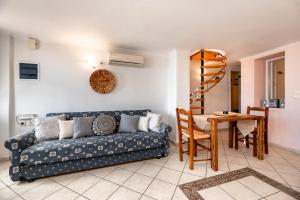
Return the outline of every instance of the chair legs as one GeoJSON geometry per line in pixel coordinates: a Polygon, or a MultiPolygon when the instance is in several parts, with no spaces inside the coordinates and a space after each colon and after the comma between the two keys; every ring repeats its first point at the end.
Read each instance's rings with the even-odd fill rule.
{"type": "MultiPolygon", "coordinates": [[[[256,157],[257,155],[257,134],[253,134],[253,156],[256,157]]],[[[235,149],[238,150],[238,132],[235,132],[234,137],[235,149]]],[[[245,137],[246,143],[246,147],[249,148],[249,136],[247,136],[245,137]]],[[[267,151],[266,148],[267,150],[267,145],[265,142],[265,151],[267,151]]]]}
{"type": "Polygon", "coordinates": [[[265,132],[264,139],[264,143],[265,153],[268,154],[269,153],[268,148],[268,136],[265,132]]]}
{"type": "Polygon", "coordinates": [[[183,161],[183,148],[182,139],[182,135],[180,135],[179,138],[179,160],[182,161],[183,161]]]}
{"type": "Polygon", "coordinates": [[[257,155],[257,134],[253,134],[253,156],[256,157],[257,155]]]}
{"type": "MultiPolygon", "coordinates": [[[[191,140],[189,137],[188,139],[187,146],[189,157],[188,161],[189,163],[189,169],[192,170],[194,169],[194,157],[197,156],[197,141],[195,140],[191,140]]],[[[179,160],[182,161],[183,161],[183,145],[182,141],[183,143],[182,137],[179,137],[179,160]]]]}
{"type": "Polygon", "coordinates": [[[246,148],[249,148],[250,147],[249,142],[249,136],[247,135],[244,139],[246,142],[246,148]]]}
{"type": "Polygon", "coordinates": [[[234,134],[235,148],[237,151],[238,149],[238,131],[236,130],[234,134]]]}
{"type": "Polygon", "coordinates": [[[198,141],[194,140],[194,156],[197,157],[197,142],[198,141]]]}
{"type": "Polygon", "coordinates": [[[192,170],[193,170],[194,166],[194,152],[195,154],[194,147],[195,141],[192,139],[190,139],[189,144],[189,150],[190,148],[189,152],[190,156],[189,154],[189,169],[192,170]]]}

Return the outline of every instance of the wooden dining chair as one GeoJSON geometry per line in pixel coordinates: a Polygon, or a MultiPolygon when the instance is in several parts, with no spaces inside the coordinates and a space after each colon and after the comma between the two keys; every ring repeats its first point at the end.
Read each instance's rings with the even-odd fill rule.
{"type": "Polygon", "coordinates": [[[197,142],[199,140],[209,140],[210,143],[210,135],[196,128],[193,124],[192,113],[190,110],[186,110],[178,108],[176,108],[177,123],[178,127],[179,147],[179,157],[180,161],[183,161],[183,153],[185,153],[189,154],[189,169],[193,170],[194,162],[197,161],[204,161],[211,160],[211,158],[207,159],[193,159],[195,158],[193,157],[197,155],[197,150],[203,150],[211,151],[210,147],[208,147],[204,145],[197,142]],[[183,144],[185,144],[188,143],[188,149],[187,151],[183,151],[183,144]],[[183,141],[183,135],[187,137],[188,141],[186,142],[183,141]],[[198,149],[197,148],[197,146],[202,147],[198,149]]]}
{"type": "MultiPolygon", "coordinates": [[[[245,137],[238,137],[242,135],[241,134],[237,128],[236,126],[235,137],[235,149],[238,149],[238,142],[242,142],[246,143],[246,147],[249,148],[250,145],[253,145],[253,156],[257,156],[257,129],[255,128],[250,134],[245,137]]],[[[268,154],[268,122],[269,112],[269,108],[265,107],[252,107],[248,106],[247,109],[247,114],[254,114],[250,111],[256,112],[260,112],[263,113],[264,119],[264,145],[265,153],[268,154]]]]}

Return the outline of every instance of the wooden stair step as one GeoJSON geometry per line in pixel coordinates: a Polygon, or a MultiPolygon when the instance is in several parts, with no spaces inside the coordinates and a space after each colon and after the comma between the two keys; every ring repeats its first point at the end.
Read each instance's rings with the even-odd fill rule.
{"type": "Polygon", "coordinates": [[[189,108],[191,109],[195,109],[193,110],[198,109],[204,109],[204,107],[200,106],[193,106],[191,107],[189,108]]]}
{"type": "Polygon", "coordinates": [[[201,93],[202,94],[207,92],[209,90],[207,89],[203,89],[195,91],[195,93],[201,93]]]}
{"type": "Polygon", "coordinates": [[[220,82],[220,80],[210,79],[203,81],[199,84],[203,85],[206,84],[211,84],[220,82]]]}
{"type": "Polygon", "coordinates": [[[209,53],[211,53],[221,55],[220,52],[211,50],[203,49],[201,49],[200,52],[209,53]]]}
{"type": "Polygon", "coordinates": [[[206,58],[194,57],[191,59],[195,60],[199,60],[212,61],[222,61],[226,60],[226,57],[214,57],[206,58]]]}
{"type": "MultiPolygon", "coordinates": [[[[193,60],[201,60],[202,54],[201,54],[203,51],[204,55],[204,60],[210,60],[212,57],[212,59],[216,58],[224,58],[220,60],[222,60],[226,59],[226,56],[222,55],[220,52],[216,51],[202,49],[202,50],[197,51],[197,52],[190,56],[190,59],[193,60]]],[[[216,59],[218,60],[220,59],[216,59]]]]}
{"type": "Polygon", "coordinates": [[[197,98],[192,101],[194,102],[199,102],[200,100],[200,102],[205,100],[202,98],[197,98]]]}
{"type": "Polygon", "coordinates": [[[202,76],[208,76],[219,75],[217,74],[221,75],[226,73],[223,71],[217,71],[215,72],[210,72],[202,74],[199,75],[202,76]]]}
{"type": "Polygon", "coordinates": [[[221,64],[216,64],[210,65],[202,66],[199,68],[207,69],[216,68],[220,68],[225,67],[226,64],[224,63],[219,63],[221,64]]]}

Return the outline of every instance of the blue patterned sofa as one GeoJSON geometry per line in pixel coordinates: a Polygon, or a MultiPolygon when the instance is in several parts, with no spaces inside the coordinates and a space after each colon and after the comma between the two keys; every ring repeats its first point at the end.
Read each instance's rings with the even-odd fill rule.
{"type": "MultiPolygon", "coordinates": [[[[45,177],[107,166],[136,161],[153,158],[157,158],[168,155],[168,150],[169,146],[168,139],[168,135],[172,127],[162,123],[158,132],[148,131],[150,132],[122,133],[116,133],[106,136],[97,136],[85,137],[74,139],[52,140],[37,143],[35,140],[34,132],[29,132],[15,136],[5,142],[5,147],[12,152],[11,161],[11,165],[9,171],[10,176],[13,181],[20,181],[25,180],[29,181],[41,177],[45,177]]],[[[104,114],[114,116],[116,120],[118,129],[120,122],[120,117],[122,113],[132,115],[146,115],[149,110],[133,110],[131,111],[117,111],[83,112],[61,113],[50,113],[46,116],[52,116],[65,114],[67,119],[72,119],[73,117],[90,116],[96,116],[104,114]]]]}

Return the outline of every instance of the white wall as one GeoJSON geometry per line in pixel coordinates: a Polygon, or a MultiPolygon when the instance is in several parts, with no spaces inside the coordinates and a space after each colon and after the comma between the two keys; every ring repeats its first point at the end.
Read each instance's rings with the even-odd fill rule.
{"type": "MultiPolygon", "coordinates": [[[[107,56],[107,52],[103,52],[89,49],[41,42],[41,47],[37,50],[29,50],[25,39],[15,38],[13,48],[13,83],[10,84],[13,88],[6,87],[6,94],[13,93],[12,98],[8,100],[6,104],[8,110],[10,104],[14,107],[10,109],[12,116],[11,118],[7,109],[3,117],[7,135],[2,141],[23,131],[24,130],[16,125],[14,118],[17,114],[35,113],[42,117],[49,112],[87,111],[108,110],[141,109],[148,108],[164,115],[164,121],[171,125],[173,129],[169,139],[177,142],[176,119],[176,115],[175,111],[176,107],[189,108],[189,58],[190,50],[176,49],[167,54],[150,52],[121,50],[126,52],[145,56],[145,67],[141,68],[118,66],[101,66],[112,72],[116,77],[117,81],[117,85],[114,91],[108,94],[100,94],[93,91],[89,84],[89,78],[94,69],[90,67],[84,62],[87,55],[92,55],[103,58],[107,56]],[[28,62],[39,63],[40,67],[40,80],[19,80],[19,62],[28,62]],[[13,127],[9,130],[9,118],[13,127]],[[11,132],[10,136],[7,132],[11,132]]],[[[8,54],[1,54],[6,60],[10,57],[8,54]]],[[[6,65],[5,72],[9,69],[6,65]]],[[[5,83],[10,83],[6,78],[5,83]]]]}
{"type": "Polygon", "coordinates": [[[8,157],[8,152],[4,147],[4,142],[8,139],[10,135],[10,130],[9,132],[10,126],[10,101],[10,92],[11,82],[10,84],[11,78],[11,61],[10,59],[11,39],[9,35],[4,33],[0,33],[0,160],[4,159],[8,157]]]}
{"type": "Polygon", "coordinates": [[[172,125],[173,130],[169,138],[176,143],[178,139],[177,135],[176,112],[176,108],[178,107],[182,108],[189,109],[189,90],[190,86],[189,65],[190,51],[183,49],[173,49],[169,54],[168,82],[168,122],[171,127],[172,125]]]}
{"type": "Polygon", "coordinates": [[[89,78],[91,74],[95,69],[88,67],[84,61],[86,55],[93,55],[102,57],[108,53],[81,48],[44,43],[42,41],[40,49],[36,50],[29,50],[26,45],[26,41],[21,39],[16,39],[15,44],[15,110],[16,114],[25,113],[36,113],[42,117],[49,112],[80,111],[118,110],[131,109],[142,109],[149,108],[154,112],[158,112],[167,115],[168,91],[168,55],[145,52],[130,52],[145,56],[145,66],[141,68],[118,66],[104,66],[116,76],[117,82],[115,90],[108,94],[100,94],[93,91],[89,84],[89,78]],[[18,79],[18,61],[26,61],[40,64],[40,80],[36,81],[18,79]]]}

